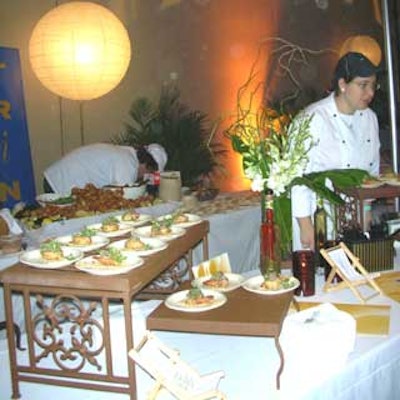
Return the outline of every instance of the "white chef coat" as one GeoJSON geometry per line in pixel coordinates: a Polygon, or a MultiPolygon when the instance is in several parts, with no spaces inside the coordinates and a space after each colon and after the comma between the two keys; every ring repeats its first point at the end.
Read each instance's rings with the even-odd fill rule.
{"type": "MultiPolygon", "coordinates": [[[[323,99],[310,105],[305,109],[305,113],[313,115],[310,126],[310,132],[316,145],[312,148],[309,154],[309,161],[305,173],[316,172],[327,170],[353,168],[366,170],[372,175],[377,176],[379,172],[380,155],[379,151],[380,147],[378,121],[375,113],[370,109],[358,110],[351,116],[341,114],[338,110],[333,93],[323,99]]],[[[292,188],[291,196],[292,202],[293,250],[301,250],[300,231],[296,217],[312,216],[316,207],[316,194],[305,186],[297,186],[292,188]]]]}
{"type": "Polygon", "coordinates": [[[121,146],[104,143],[97,143],[80,147],[67,154],[61,159],[53,164],[45,170],[44,176],[56,194],[57,193],[69,194],[73,187],[83,188],[86,184],[91,183],[97,187],[102,187],[106,185],[124,185],[134,183],[137,179],[139,164],[135,149],[128,146],[121,146]]]}

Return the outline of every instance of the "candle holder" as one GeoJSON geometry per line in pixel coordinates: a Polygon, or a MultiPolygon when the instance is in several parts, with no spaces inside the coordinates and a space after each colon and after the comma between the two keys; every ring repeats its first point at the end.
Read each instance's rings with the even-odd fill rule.
{"type": "Polygon", "coordinates": [[[315,256],[313,250],[302,250],[293,252],[293,275],[300,281],[300,285],[295,291],[295,295],[311,296],[315,294],[315,256]]]}

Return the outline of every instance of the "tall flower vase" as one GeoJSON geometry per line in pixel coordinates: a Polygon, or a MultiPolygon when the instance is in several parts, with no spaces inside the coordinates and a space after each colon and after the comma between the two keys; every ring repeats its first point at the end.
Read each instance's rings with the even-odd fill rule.
{"type": "Polygon", "coordinates": [[[291,199],[285,194],[278,196],[274,196],[274,219],[276,227],[279,232],[279,253],[281,261],[281,264],[290,261],[291,265],[292,255],[292,227],[291,204],[291,199]]]}
{"type": "Polygon", "coordinates": [[[262,220],[260,228],[260,271],[263,275],[272,273],[279,274],[280,272],[281,253],[280,248],[280,228],[275,224],[274,220],[273,197],[271,191],[266,194],[262,193],[261,210],[262,208],[262,220]]]}

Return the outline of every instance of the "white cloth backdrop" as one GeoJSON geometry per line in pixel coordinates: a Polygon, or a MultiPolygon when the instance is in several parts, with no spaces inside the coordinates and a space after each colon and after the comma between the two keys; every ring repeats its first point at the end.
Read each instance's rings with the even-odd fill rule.
{"type": "MultiPolygon", "coordinates": [[[[214,214],[206,217],[210,223],[209,244],[209,254],[210,258],[214,257],[227,251],[230,261],[232,271],[239,273],[257,269],[259,261],[259,247],[260,249],[259,235],[261,212],[259,206],[249,206],[237,210],[224,213],[214,214]]],[[[201,246],[194,253],[194,265],[202,261],[202,253],[200,252],[201,246]]]]}

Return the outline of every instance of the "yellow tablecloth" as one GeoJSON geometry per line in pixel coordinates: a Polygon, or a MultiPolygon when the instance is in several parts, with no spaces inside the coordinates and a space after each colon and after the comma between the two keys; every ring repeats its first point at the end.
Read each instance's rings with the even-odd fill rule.
{"type": "Polygon", "coordinates": [[[383,273],[380,277],[375,279],[376,282],[380,287],[386,296],[400,303],[400,272],[389,272],[387,273],[383,273]]]}
{"type": "MultiPolygon", "coordinates": [[[[356,319],[357,332],[358,334],[379,335],[388,335],[390,320],[390,306],[386,305],[351,304],[339,303],[333,303],[333,305],[342,311],[348,312],[350,314],[356,319]]],[[[302,310],[313,307],[321,303],[309,302],[298,302],[300,310],[302,310]]]]}

